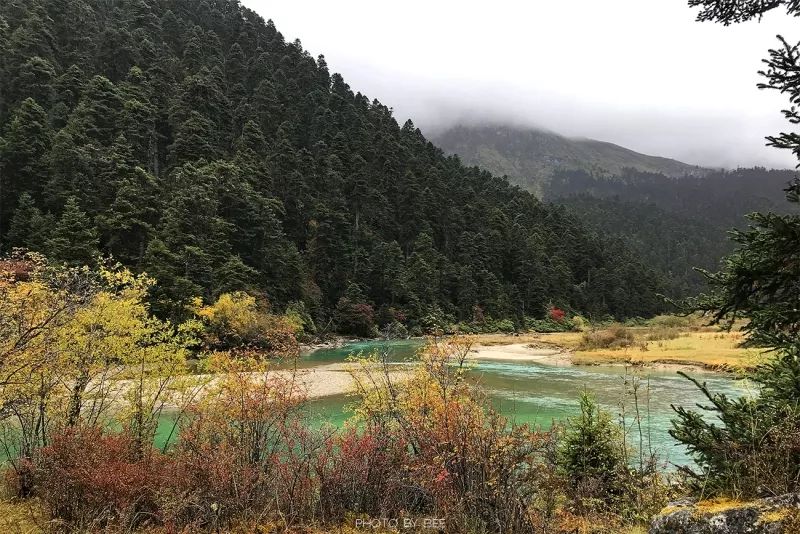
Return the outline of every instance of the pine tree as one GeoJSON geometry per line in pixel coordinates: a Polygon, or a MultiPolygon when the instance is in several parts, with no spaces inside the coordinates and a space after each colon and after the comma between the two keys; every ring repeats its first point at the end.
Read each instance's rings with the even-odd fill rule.
{"type": "MultiPolygon", "coordinates": [[[[752,222],[748,230],[733,232],[733,239],[739,246],[726,260],[720,273],[708,274],[712,292],[687,302],[689,307],[712,315],[714,323],[726,322],[729,329],[737,318],[747,318],[748,344],[772,347],[773,358],[760,366],[749,377],[760,387],[757,396],[734,399],[711,391],[707,385],[691,378],[708,400],[709,405],[698,405],[702,410],[715,415],[717,419],[704,418],[699,412],[683,407],[675,407],[677,416],[670,434],[688,447],[700,468],[700,473],[688,468],[683,469],[693,478],[698,491],[739,496],[770,495],[798,491],[800,487],[800,307],[800,215],[794,214],[782,216],[772,213],[757,213],[750,216],[752,222]]],[[[788,94],[794,103],[800,95],[800,85],[795,74],[800,64],[797,46],[790,46],[781,38],[784,48],[770,52],[763,88],[772,88],[788,94]]],[[[800,8],[793,2],[775,2],[768,6],[755,1],[726,4],[716,1],[692,1],[691,5],[703,5],[700,20],[718,20],[726,24],[750,19],[784,3],[790,13],[800,13],[800,8]]],[[[793,132],[768,138],[771,145],[791,150],[800,158],[800,138],[793,132]]],[[[800,203],[800,182],[796,178],[786,191],[789,203],[800,203]]],[[[783,114],[796,125],[800,113],[793,107],[783,114]]]]}
{"type": "Polygon", "coordinates": [[[23,191],[28,191],[35,199],[40,198],[43,187],[48,179],[47,155],[50,147],[52,134],[48,125],[47,115],[44,109],[31,98],[26,98],[14,112],[0,149],[0,237],[7,231],[12,211],[23,191]]]}
{"type": "Polygon", "coordinates": [[[119,125],[119,114],[124,105],[117,88],[107,77],[96,75],[90,79],[85,88],[79,104],[70,118],[68,127],[73,135],[82,142],[93,142],[99,145],[110,144],[117,136],[119,125]]]}
{"type": "Polygon", "coordinates": [[[31,98],[45,107],[48,108],[53,98],[53,82],[56,76],[56,72],[51,62],[38,56],[34,56],[26,61],[19,69],[16,77],[13,81],[14,87],[13,92],[20,95],[25,94],[27,98],[31,98]]]}
{"type": "Polygon", "coordinates": [[[69,197],[66,202],[61,216],[53,228],[49,238],[44,245],[49,256],[58,261],[62,261],[74,266],[89,265],[99,255],[97,231],[74,197],[69,197]]]}
{"type": "Polygon", "coordinates": [[[215,159],[222,155],[215,145],[214,123],[197,112],[191,112],[186,120],[179,124],[176,128],[174,143],[169,147],[170,159],[173,165],[177,166],[187,163],[194,163],[206,158],[215,159]]]}
{"type": "Polygon", "coordinates": [[[40,252],[44,251],[47,235],[50,229],[50,223],[37,207],[29,194],[25,192],[20,195],[18,204],[11,220],[9,231],[3,248],[7,251],[17,246],[32,251],[40,252]]]}
{"type": "MultiPolygon", "coordinates": [[[[154,311],[179,318],[188,300],[245,285],[265,294],[279,308],[297,300],[327,323],[351,282],[359,283],[366,305],[419,326],[424,315],[440,326],[448,313],[453,320],[469,318],[476,303],[495,314],[544,314],[544,303],[552,301],[574,309],[588,306],[620,316],[653,312],[652,302],[634,293],[656,293],[659,285],[645,265],[635,262],[615,273],[613,256],[577,220],[509,186],[506,181],[442,155],[410,121],[399,126],[388,107],[352,90],[340,75],[330,73],[324,57],[312,58],[299,42],[287,43],[275,27],[234,0],[201,0],[192,4],[149,1],[52,0],[0,3],[0,131],[3,137],[0,202],[0,235],[8,233],[12,215],[20,204],[14,240],[33,239],[19,230],[39,212],[66,216],[65,204],[71,196],[85,214],[87,232],[97,225],[97,239],[80,239],[159,280],[152,293],[154,311]],[[16,128],[12,123],[24,107],[42,128],[16,128]],[[39,109],[21,103],[34,96],[39,109]],[[33,202],[17,203],[26,191],[33,202]],[[600,284],[587,279],[596,271],[600,284]]],[[[45,243],[64,244],[64,238],[49,236],[45,243]]]]}
{"type": "Polygon", "coordinates": [[[146,169],[156,175],[159,168],[159,135],[157,131],[158,116],[156,107],[153,103],[153,89],[145,73],[138,67],[134,67],[128,73],[126,81],[122,84],[120,89],[123,100],[123,106],[120,119],[123,133],[131,148],[137,162],[147,162],[146,169]]]}
{"type": "Polygon", "coordinates": [[[157,193],[157,185],[155,179],[144,170],[138,167],[121,177],[116,185],[115,198],[105,211],[96,218],[104,249],[116,259],[127,265],[138,267],[142,265],[147,245],[154,232],[154,228],[158,221],[162,202],[157,193]]]}
{"type": "Polygon", "coordinates": [[[80,99],[84,86],[85,76],[83,72],[78,66],[73,64],[62,74],[55,80],[53,88],[53,106],[50,112],[52,124],[54,128],[63,128],[66,124],[69,116],[77,105],[80,99]]]}
{"type": "Polygon", "coordinates": [[[171,193],[158,230],[158,238],[169,250],[173,260],[172,265],[162,268],[173,270],[172,277],[185,279],[175,293],[176,301],[185,302],[197,294],[185,293],[183,288],[202,288],[203,296],[209,297],[216,292],[217,284],[214,275],[216,269],[227,261],[230,251],[228,237],[231,227],[218,213],[219,205],[215,192],[216,177],[211,174],[209,168],[199,168],[190,164],[185,164],[174,171],[171,178],[175,186],[171,193]]]}

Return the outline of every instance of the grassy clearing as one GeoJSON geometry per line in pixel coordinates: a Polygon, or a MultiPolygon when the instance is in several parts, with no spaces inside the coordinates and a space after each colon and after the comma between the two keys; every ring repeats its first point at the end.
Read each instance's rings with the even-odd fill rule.
{"type": "Polygon", "coordinates": [[[764,349],[746,349],[739,346],[744,339],[742,332],[709,331],[705,329],[694,330],[684,327],[615,327],[594,332],[573,332],[540,334],[537,341],[565,348],[573,352],[572,361],[578,365],[594,365],[614,363],[627,363],[635,365],[666,364],[691,365],[713,370],[739,370],[751,368],[766,357],[764,349]]]}
{"type": "Polygon", "coordinates": [[[478,334],[469,337],[475,340],[475,344],[483,346],[499,346],[512,344],[529,343],[535,343],[540,342],[543,334],[535,333],[505,334],[507,333],[491,333],[489,334],[478,334]]]}

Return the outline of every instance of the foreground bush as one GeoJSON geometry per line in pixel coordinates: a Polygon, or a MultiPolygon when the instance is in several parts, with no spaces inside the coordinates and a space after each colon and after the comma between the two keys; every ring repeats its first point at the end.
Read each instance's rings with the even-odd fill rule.
{"type": "Polygon", "coordinates": [[[315,525],[323,530],[351,522],[355,518],[443,518],[448,532],[570,532],[584,524],[620,525],[642,521],[653,506],[661,505],[657,475],[649,479],[627,466],[619,449],[625,446],[618,426],[594,406],[584,403],[584,416],[564,434],[557,427],[549,432],[513,425],[493,411],[480,389],[467,380],[469,344],[458,339],[431,343],[422,351],[413,375],[397,384],[382,357],[375,355],[358,360],[353,372],[359,397],[354,424],[342,430],[312,428],[306,418],[304,392],[293,374],[272,372],[263,361],[217,354],[207,363],[216,377],[190,409],[176,445],[164,454],[142,449],[126,434],[111,434],[84,426],[53,433],[52,442],[25,464],[33,492],[59,529],[74,531],[126,531],[155,528],[169,532],[213,532],[266,527],[298,531],[315,525]]]}
{"type": "Polygon", "coordinates": [[[47,514],[59,524],[74,530],[96,531],[109,527],[122,530],[135,528],[154,520],[158,511],[158,493],[165,481],[167,459],[152,450],[145,457],[138,457],[134,440],[124,435],[106,435],[96,428],[69,428],[55,436],[52,443],[40,451],[36,461],[26,466],[31,470],[34,492],[39,498],[47,514]]]}
{"type": "MultiPolygon", "coordinates": [[[[552,487],[556,482],[554,433],[534,431],[525,426],[509,428],[508,421],[492,411],[481,392],[466,380],[466,358],[471,346],[457,339],[429,344],[421,354],[420,363],[413,377],[400,387],[393,383],[381,361],[364,361],[355,376],[363,399],[358,415],[372,429],[380,429],[382,437],[392,444],[386,449],[401,454],[401,464],[406,467],[389,478],[392,495],[390,510],[379,510],[383,514],[401,509],[417,514],[447,518],[447,529],[454,531],[486,531],[535,532],[531,512],[532,502],[541,507],[540,519],[545,522],[552,517],[554,507],[552,487]]],[[[371,488],[375,498],[386,494],[381,483],[371,488]]]]}

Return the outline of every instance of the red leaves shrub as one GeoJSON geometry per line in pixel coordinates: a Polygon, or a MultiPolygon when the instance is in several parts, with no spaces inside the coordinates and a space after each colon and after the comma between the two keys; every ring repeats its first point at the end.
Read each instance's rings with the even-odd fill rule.
{"type": "Polygon", "coordinates": [[[30,280],[32,273],[36,266],[29,260],[13,258],[14,259],[8,259],[0,260],[0,279],[4,279],[12,282],[24,282],[30,280]]]}
{"type": "Polygon", "coordinates": [[[366,514],[375,517],[391,515],[402,501],[396,498],[397,481],[404,473],[403,465],[407,449],[406,445],[390,436],[388,429],[371,428],[361,431],[349,428],[326,442],[326,447],[319,453],[316,468],[320,483],[319,495],[320,501],[320,512],[324,521],[341,521],[347,513],[366,514]]]}
{"type": "Polygon", "coordinates": [[[375,321],[375,313],[373,307],[367,303],[354,301],[346,297],[341,297],[338,302],[334,314],[334,319],[337,325],[338,330],[342,333],[362,337],[368,337],[374,335],[375,321]]]}
{"type": "Polygon", "coordinates": [[[194,531],[204,527],[217,527],[234,519],[256,514],[265,509],[269,488],[257,466],[240,461],[241,452],[227,443],[213,444],[196,438],[190,434],[181,436],[181,447],[170,456],[170,461],[166,466],[164,483],[159,493],[159,517],[162,523],[174,531],[191,527],[194,531]]]}
{"type": "Polygon", "coordinates": [[[248,361],[219,354],[213,362],[213,370],[219,373],[217,381],[209,387],[203,400],[190,408],[189,423],[182,428],[179,443],[170,455],[171,465],[174,474],[162,490],[161,515],[165,524],[175,528],[188,525],[194,530],[224,526],[236,522],[257,521],[278,516],[287,525],[302,519],[310,519],[314,513],[318,486],[313,473],[315,455],[323,440],[319,433],[311,430],[305,424],[302,408],[305,398],[303,386],[293,377],[271,372],[263,362],[248,361]]]}
{"type": "Polygon", "coordinates": [[[564,320],[566,313],[565,311],[559,308],[555,307],[551,307],[549,311],[549,316],[553,321],[560,322],[564,320]]]}
{"type": "Polygon", "coordinates": [[[143,456],[126,435],[106,435],[100,429],[76,428],[59,433],[35,458],[29,471],[34,491],[51,517],[72,531],[129,530],[155,525],[171,532],[226,531],[235,526],[247,528],[277,520],[287,529],[319,522],[339,525],[348,517],[446,517],[449,531],[467,531],[501,525],[510,532],[532,532],[531,503],[541,506],[543,517],[549,517],[554,499],[555,472],[551,467],[552,436],[517,426],[509,430],[507,421],[487,407],[486,400],[463,376],[461,369],[470,349],[468,344],[427,348],[415,377],[403,384],[402,393],[388,403],[387,391],[369,393],[358,412],[364,426],[339,431],[310,429],[302,414],[303,399],[292,380],[232,358],[220,360],[221,375],[192,410],[178,443],[168,455],[148,449],[143,456]]]}
{"type": "Polygon", "coordinates": [[[134,449],[132,440],[124,435],[105,435],[99,428],[69,428],[54,437],[50,445],[41,449],[39,456],[33,463],[34,490],[51,516],[73,526],[90,530],[104,527],[110,524],[132,528],[153,518],[156,511],[155,493],[160,484],[160,475],[163,457],[154,451],[144,458],[137,458],[132,455],[134,449]]]}

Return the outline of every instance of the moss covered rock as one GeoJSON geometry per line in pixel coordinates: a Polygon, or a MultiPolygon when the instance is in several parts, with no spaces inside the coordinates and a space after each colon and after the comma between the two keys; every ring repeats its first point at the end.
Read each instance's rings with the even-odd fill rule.
{"type": "Polygon", "coordinates": [[[762,534],[787,534],[800,532],[800,494],[789,494],[782,496],[752,501],[742,501],[722,499],[711,500],[694,503],[686,501],[671,503],[652,521],[649,534],[741,534],[745,533],[762,534]]]}

